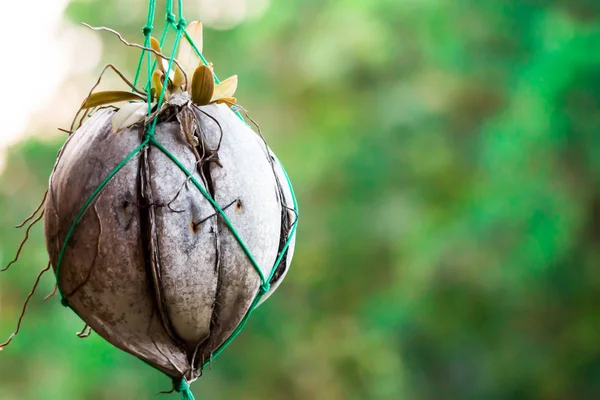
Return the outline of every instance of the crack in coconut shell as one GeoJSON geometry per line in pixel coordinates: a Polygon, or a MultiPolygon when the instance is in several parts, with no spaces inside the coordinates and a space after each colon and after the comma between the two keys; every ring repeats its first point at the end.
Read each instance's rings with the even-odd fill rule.
{"type": "Polygon", "coordinates": [[[141,226],[142,240],[145,245],[143,253],[147,270],[150,277],[154,291],[154,297],[161,321],[166,332],[179,344],[181,340],[176,334],[169,317],[166,303],[164,299],[163,293],[159,252],[157,241],[157,235],[155,225],[155,204],[153,198],[153,191],[150,182],[151,171],[148,159],[148,153],[152,150],[149,146],[142,150],[140,161],[140,180],[139,203],[143,206],[139,208],[141,226]]]}
{"type": "MultiPolygon", "coordinates": [[[[177,116],[183,136],[186,140],[196,159],[195,169],[200,175],[202,181],[211,197],[215,198],[214,185],[210,171],[211,162],[216,162],[222,168],[217,156],[215,161],[213,155],[218,153],[221,140],[219,140],[219,144],[215,150],[209,150],[205,143],[205,139],[195,112],[193,103],[190,101],[182,105],[177,116]],[[202,151],[202,155],[197,151],[200,147],[202,151]]],[[[215,270],[216,278],[215,299],[218,298],[220,289],[220,245],[218,227],[219,214],[215,213],[213,218],[206,218],[202,220],[204,222],[210,219],[211,227],[209,232],[214,236],[215,258],[215,270]]],[[[197,340],[197,343],[193,344],[192,352],[190,359],[191,365],[196,368],[195,362],[200,347],[208,338],[214,325],[213,321],[215,302],[213,302],[209,328],[205,335],[197,340]]],[[[192,220],[192,224],[194,233],[198,233],[197,228],[192,220]]],[[[223,134],[222,129],[220,129],[221,138],[223,134]]]]}

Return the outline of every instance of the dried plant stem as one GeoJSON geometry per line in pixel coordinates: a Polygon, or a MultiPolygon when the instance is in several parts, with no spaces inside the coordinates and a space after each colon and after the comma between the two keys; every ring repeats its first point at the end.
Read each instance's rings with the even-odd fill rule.
{"type": "Polygon", "coordinates": [[[22,241],[19,247],[14,259],[4,268],[0,270],[0,272],[3,272],[9,269],[13,264],[17,262],[20,256],[22,250],[25,244],[28,240],[30,231],[33,226],[42,219],[44,215],[44,211],[42,211],[42,213],[32,222],[30,224],[27,228],[25,237],[22,241]]]}
{"type": "Polygon", "coordinates": [[[171,394],[175,392],[175,387],[174,387],[169,391],[165,391],[159,392],[154,396],[165,395],[171,394]]]}
{"type": "Polygon", "coordinates": [[[16,335],[19,333],[21,327],[22,321],[26,312],[27,307],[30,300],[34,294],[36,290],[42,276],[46,272],[51,269],[51,263],[49,262],[46,268],[43,269],[38,275],[33,287],[26,300],[22,308],[22,309],[15,332],[10,335],[6,342],[0,344],[0,351],[2,351],[4,347],[8,346],[16,335]]]}
{"type": "Polygon", "coordinates": [[[58,290],[58,286],[59,285],[55,284],[53,291],[44,298],[44,301],[47,301],[54,296],[55,296],[58,290]]]}
{"type": "Polygon", "coordinates": [[[96,263],[97,258],[100,253],[100,240],[102,236],[102,226],[100,217],[96,208],[96,203],[92,208],[98,220],[99,227],[100,230],[96,244],[96,251],[91,261],[90,267],[84,280],[77,285],[70,293],[64,294],[64,298],[68,300],[73,296],[87,284],[92,275],[93,270],[96,263]]]}
{"type": "MultiPolygon", "coordinates": [[[[148,47],[143,46],[135,43],[131,43],[124,39],[122,35],[118,32],[112,29],[105,27],[93,27],[87,23],[83,23],[83,25],[94,31],[106,31],[112,33],[118,37],[121,42],[130,47],[133,47],[148,51],[167,61],[171,61],[171,57],[165,55],[160,52],[148,47]]],[[[178,66],[180,70],[183,74],[185,79],[185,87],[188,88],[188,77],[184,69],[177,60],[173,57],[173,62],[178,66]]]]}
{"type": "Polygon", "coordinates": [[[215,153],[219,151],[222,143],[223,137],[223,130],[221,125],[217,119],[213,116],[206,112],[202,110],[198,107],[194,105],[198,111],[202,113],[209,118],[215,122],[218,127],[220,131],[220,137],[216,149],[210,151],[215,153]]]}
{"type": "Polygon", "coordinates": [[[81,331],[77,333],[77,337],[82,338],[86,338],[90,336],[92,332],[91,327],[87,324],[86,323],[81,331]]]}
{"type": "MultiPolygon", "coordinates": [[[[204,218],[197,223],[193,224],[195,225],[199,225],[216,216],[219,215],[219,212],[215,212],[210,215],[204,218]]],[[[240,204],[240,200],[239,199],[235,199],[237,200],[234,200],[224,207],[220,208],[223,210],[221,211],[225,211],[233,205],[236,204],[240,204]]]]}
{"type": "MultiPolygon", "coordinates": [[[[264,145],[275,176],[279,184],[279,180],[275,171],[274,161],[273,157],[269,153],[269,149],[266,140],[263,135],[259,124],[250,117],[248,112],[245,108],[238,104],[225,101],[228,105],[234,106],[242,111],[244,114],[252,123],[256,128],[261,139],[264,145]]],[[[297,211],[292,207],[288,206],[283,195],[282,194],[281,202],[282,206],[293,213],[296,217],[294,221],[289,228],[293,227],[297,223],[298,217],[297,211]]]]}
{"type": "Polygon", "coordinates": [[[38,206],[32,214],[28,217],[20,224],[15,227],[17,228],[21,228],[28,222],[35,217],[35,216],[40,210],[44,205],[48,194],[48,189],[46,189],[43,198],[38,206]]]}
{"type": "MultiPolygon", "coordinates": [[[[293,208],[288,206],[279,177],[275,170],[275,160],[270,151],[267,142],[263,135],[259,124],[250,117],[248,111],[240,105],[225,101],[228,105],[237,107],[235,109],[240,109],[256,128],[259,136],[264,144],[266,155],[270,163],[278,188],[278,195],[281,206],[287,211],[282,214],[282,227],[280,241],[280,249],[284,246],[294,225],[296,225],[298,221],[298,212],[293,208]],[[289,214],[290,210],[294,215],[294,221],[291,223],[289,214]]],[[[278,271],[281,271],[282,265],[285,265],[286,261],[284,258],[281,263],[273,273],[271,281],[278,279],[279,274],[278,271]]]]}
{"type": "MultiPolygon", "coordinates": [[[[118,68],[112,64],[107,64],[102,70],[96,82],[89,92],[87,96],[82,103],[82,107],[79,109],[74,118],[69,131],[73,133],[77,119],[80,114],[84,110],[83,106],[90,98],[95,90],[100,84],[103,77],[105,73],[109,68],[119,75],[128,86],[134,91],[139,94],[143,96],[147,95],[145,92],[141,91],[134,86],[124,75],[124,74],[120,72],[118,68]]],[[[80,122],[80,126],[85,117],[85,113],[80,122]]]]}

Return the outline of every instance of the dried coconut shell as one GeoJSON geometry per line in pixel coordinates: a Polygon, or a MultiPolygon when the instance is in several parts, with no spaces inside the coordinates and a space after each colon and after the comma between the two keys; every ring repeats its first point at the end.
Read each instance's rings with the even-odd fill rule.
{"type": "MultiPolygon", "coordinates": [[[[156,146],[147,145],[118,172],[88,206],[67,244],[58,275],[58,284],[70,307],[96,332],[115,346],[136,356],[173,377],[194,380],[198,375],[198,370],[229,337],[249,310],[261,287],[259,275],[224,220],[178,166],[156,146]]],[[[224,211],[266,277],[270,275],[295,220],[291,191],[280,163],[260,137],[256,134],[225,105],[192,106],[181,96],[160,111],[155,132],[155,139],[179,160],[224,211]],[[193,111],[198,129],[194,132],[199,146],[192,146],[184,133],[179,120],[186,107],[193,111]]],[[[56,272],[60,252],[75,218],[92,194],[105,179],[144,139],[145,123],[136,124],[115,135],[110,128],[114,110],[106,109],[97,112],[72,134],[62,150],[51,176],[45,216],[45,237],[52,264],[56,272]]],[[[271,282],[271,289],[261,300],[268,298],[285,277],[292,258],[294,237],[271,282]]]]}

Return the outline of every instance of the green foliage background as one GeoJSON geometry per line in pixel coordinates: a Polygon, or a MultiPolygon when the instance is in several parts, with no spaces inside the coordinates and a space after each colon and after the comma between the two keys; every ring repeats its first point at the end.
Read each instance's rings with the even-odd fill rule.
{"type": "MultiPolygon", "coordinates": [[[[406,0],[274,0],[265,15],[226,31],[206,30],[205,53],[220,76],[240,75],[239,100],[260,123],[295,185],[302,213],[294,266],[278,293],[256,312],[244,332],[193,387],[198,399],[426,399],[600,399],[600,247],[600,3],[596,0],[406,0]]],[[[73,335],[84,324],[55,299],[45,304],[42,296],[54,286],[49,273],[32,303],[20,335],[0,356],[0,399],[146,399],[169,387],[169,380],[131,356],[117,350],[95,335],[83,341],[73,335]]],[[[12,148],[7,168],[0,180],[0,254],[3,265],[11,260],[22,236],[12,228],[35,207],[44,190],[60,142],[30,140],[12,148]]],[[[0,277],[0,336],[10,335],[36,273],[47,264],[41,228],[37,227],[20,263],[0,277]]],[[[113,27],[130,39],[140,41],[145,11],[144,2],[131,2],[132,14],[123,13],[122,0],[82,1],[72,1],[67,12],[73,21],[113,27]]],[[[133,73],[139,52],[122,47],[112,36],[102,35],[106,45],[103,59],[133,73]]],[[[187,14],[189,21],[203,16],[187,14]]]]}

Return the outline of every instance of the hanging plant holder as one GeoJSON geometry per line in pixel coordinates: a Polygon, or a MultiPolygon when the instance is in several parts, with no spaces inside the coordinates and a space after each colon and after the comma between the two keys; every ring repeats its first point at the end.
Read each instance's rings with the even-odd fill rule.
{"type": "Polygon", "coordinates": [[[155,1],[150,1],[149,21],[144,29],[145,45],[125,44],[143,49],[140,64],[130,92],[93,92],[81,104],[85,119],[71,134],[59,154],[51,176],[43,213],[47,248],[63,303],[79,315],[91,329],[117,347],[137,357],[173,378],[175,390],[190,398],[189,385],[202,371],[239,333],[253,310],[279,286],[291,264],[298,213],[293,190],[285,171],[260,134],[253,131],[239,113],[245,111],[236,101],[237,76],[220,82],[202,55],[202,25],[196,22],[187,26],[181,15],[176,25],[170,0],[167,4],[167,27],[176,33],[173,55],[164,56],[159,41],[151,37],[155,1]],[[144,89],[137,88],[137,81],[146,59],[148,78],[144,89]]]}

